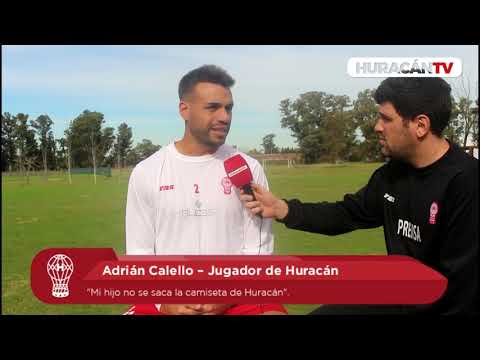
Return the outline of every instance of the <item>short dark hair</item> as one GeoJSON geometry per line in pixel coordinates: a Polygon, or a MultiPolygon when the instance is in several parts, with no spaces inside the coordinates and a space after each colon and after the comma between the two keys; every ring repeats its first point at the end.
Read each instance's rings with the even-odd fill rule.
{"type": "Polygon", "coordinates": [[[205,82],[217,84],[227,88],[229,88],[234,85],[235,81],[225,70],[215,65],[204,65],[200,67],[192,70],[182,77],[180,81],[178,91],[180,100],[181,100],[192,91],[196,84],[201,82],[205,82]]]}
{"type": "Polygon", "coordinates": [[[439,137],[448,124],[452,113],[451,88],[449,84],[442,78],[429,77],[421,78],[409,77],[411,78],[388,78],[384,80],[376,90],[374,94],[374,98],[378,105],[388,101],[392,103],[398,113],[404,118],[409,120],[420,114],[425,114],[430,118],[431,124],[431,132],[439,137]]]}

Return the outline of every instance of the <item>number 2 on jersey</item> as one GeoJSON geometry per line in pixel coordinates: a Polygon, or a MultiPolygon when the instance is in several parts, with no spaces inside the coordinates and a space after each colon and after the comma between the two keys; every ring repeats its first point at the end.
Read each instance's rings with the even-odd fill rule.
{"type": "Polygon", "coordinates": [[[199,192],[199,188],[198,184],[194,184],[195,191],[194,191],[197,195],[199,192]]]}

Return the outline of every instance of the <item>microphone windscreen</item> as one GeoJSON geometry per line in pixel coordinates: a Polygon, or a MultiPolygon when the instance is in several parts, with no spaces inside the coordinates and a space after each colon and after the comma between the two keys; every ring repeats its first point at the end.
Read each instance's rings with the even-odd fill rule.
{"type": "Polygon", "coordinates": [[[239,154],[238,154],[224,160],[224,166],[227,176],[236,187],[240,188],[251,183],[253,179],[252,173],[245,159],[239,154]]]}

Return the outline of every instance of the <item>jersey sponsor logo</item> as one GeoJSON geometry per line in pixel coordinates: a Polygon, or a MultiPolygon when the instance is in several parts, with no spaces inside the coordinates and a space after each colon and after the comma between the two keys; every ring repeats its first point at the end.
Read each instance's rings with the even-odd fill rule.
{"type": "Polygon", "coordinates": [[[438,209],[438,205],[435,201],[433,202],[432,203],[430,209],[429,223],[433,225],[434,224],[436,223],[436,217],[438,213],[439,207],[438,209]]]}
{"type": "Polygon", "coordinates": [[[192,209],[184,208],[186,209],[181,209],[179,212],[180,215],[184,217],[205,217],[212,216],[216,215],[217,210],[215,209],[192,209]]]}
{"type": "Polygon", "coordinates": [[[180,215],[184,217],[197,217],[212,216],[216,215],[217,209],[208,209],[202,208],[202,203],[201,201],[197,199],[194,204],[195,208],[191,208],[191,209],[187,208],[181,209],[179,212],[180,215]]]}
{"type": "Polygon", "coordinates": [[[392,203],[396,202],[395,201],[395,198],[389,194],[387,193],[385,193],[384,198],[388,201],[392,203]]]}
{"type": "Polygon", "coordinates": [[[399,219],[398,224],[397,235],[401,235],[417,242],[421,242],[420,229],[420,227],[406,220],[399,219]]]}
{"type": "Polygon", "coordinates": [[[231,181],[228,177],[223,177],[221,181],[221,184],[223,188],[224,194],[228,195],[231,194],[231,190],[232,186],[233,185],[231,181]]]}
{"type": "Polygon", "coordinates": [[[174,185],[162,185],[159,187],[159,191],[175,190],[174,189],[174,185]]]}

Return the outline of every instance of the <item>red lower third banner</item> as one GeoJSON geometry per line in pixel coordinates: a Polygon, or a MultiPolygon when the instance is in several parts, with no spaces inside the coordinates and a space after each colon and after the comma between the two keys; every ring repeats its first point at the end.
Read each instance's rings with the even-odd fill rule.
{"type": "Polygon", "coordinates": [[[73,248],[52,248],[41,251],[34,257],[31,267],[31,285],[33,293],[43,302],[54,304],[204,303],[230,303],[337,304],[426,304],[433,303],[441,297],[447,286],[446,278],[434,270],[414,259],[404,256],[230,256],[123,256],[117,257],[113,249],[73,248]]]}

